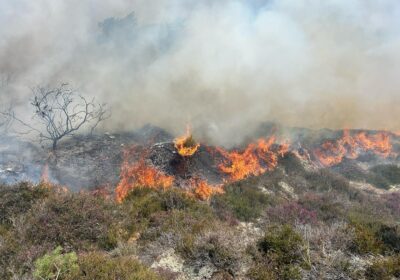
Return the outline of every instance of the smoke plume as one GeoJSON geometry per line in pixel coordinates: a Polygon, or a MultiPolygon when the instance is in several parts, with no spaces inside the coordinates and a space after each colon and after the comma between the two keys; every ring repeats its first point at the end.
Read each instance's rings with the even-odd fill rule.
{"type": "Polygon", "coordinates": [[[65,1],[43,0],[5,0],[0,3],[0,70],[2,85],[0,96],[3,104],[12,103],[22,109],[35,85],[54,85],[67,81],[85,95],[94,96],[101,102],[106,102],[112,107],[112,117],[103,125],[106,130],[129,130],[147,123],[161,126],[177,133],[184,131],[186,123],[191,123],[199,137],[223,144],[233,144],[263,121],[272,120],[288,125],[317,128],[362,128],[399,130],[400,80],[400,3],[396,0],[265,0],[220,1],[168,0],[96,0],[75,0],[65,1]]]}

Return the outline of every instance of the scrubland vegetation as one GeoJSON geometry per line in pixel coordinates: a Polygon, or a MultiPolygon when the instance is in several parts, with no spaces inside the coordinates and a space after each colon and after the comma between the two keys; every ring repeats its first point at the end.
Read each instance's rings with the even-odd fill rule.
{"type": "MultiPolygon", "coordinates": [[[[134,189],[122,203],[118,203],[111,197],[96,196],[88,192],[73,193],[56,186],[45,184],[33,185],[26,183],[0,187],[0,279],[203,279],[394,279],[400,277],[400,194],[395,192],[379,195],[366,193],[352,187],[346,178],[328,170],[306,171],[292,159],[285,158],[282,166],[270,173],[231,184],[225,187],[225,193],[213,196],[209,201],[200,201],[175,187],[165,191],[140,188],[134,189]],[[292,190],[281,187],[283,183],[291,186],[292,190]]],[[[393,180],[393,167],[378,171],[383,167],[376,167],[373,172],[379,172],[388,180],[393,180]]]]}

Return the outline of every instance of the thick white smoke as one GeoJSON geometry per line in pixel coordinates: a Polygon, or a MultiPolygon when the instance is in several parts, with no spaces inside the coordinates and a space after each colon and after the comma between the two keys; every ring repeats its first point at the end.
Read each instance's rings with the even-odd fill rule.
{"type": "Polygon", "coordinates": [[[262,121],[275,120],[285,124],[309,127],[399,129],[400,83],[400,2],[396,0],[301,0],[249,1],[139,0],[135,1],[77,0],[62,1],[46,0],[3,0],[0,4],[0,70],[3,81],[8,81],[2,92],[2,100],[23,106],[32,86],[68,82],[85,94],[94,96],[112,106],[113,115],[104,126],[108,129],[129,129],[150,123],[181,132],[189,121],[198,134],[224,144],[238,141],[262,121]]]}

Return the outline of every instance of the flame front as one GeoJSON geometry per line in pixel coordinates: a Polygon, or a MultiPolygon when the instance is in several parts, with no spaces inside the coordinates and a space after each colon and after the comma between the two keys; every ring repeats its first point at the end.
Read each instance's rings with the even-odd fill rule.
{"type": "Polygon", "coordinates": [[[131,153],[128,151],[125,152],[124,161],[121,170],[120,181],[116,189],[116,198],[118,202],[122,202],[131,190],[138,187],[144,187],[158,189],[158,188],[165,189],[171,187],[174,181],[174,177],[165,174],[154,167],[147,164],[143,155],[136,163],[131,164],[128,159],[131,153]]]}
{"type": "Polygon", "coordinates": [[[192,136],[190,129],[190,126],[187,126],[186,132],[184,136],[178,137],[174,140],[174,145],[177,151],[181,156],[186,157],[191,156],[197,151],[200,146],[200,144],[196,143],[192,136]]]}
{"type": "Polygon", "coordinates": [[[321,164],[325,166],[332,166],[340,163],[344,158],[357,159],[362,153],[371,152],[385,158],[392,154],[392,146],[390,137],[388,133],[382,132],[370,135],[365,132],[359,132],[352,136],[349,130],[345,130],[342,137],[340,139],[323,143],[321,147],[314,150],[314,154],[321,164]]]}
{"type": "Polygon", "coordinates": [[[230,176],[230,181],[236,181],[252,176],[257,176],[262,174],[269,170],[274,169],[277,165],[279,157],[285,155],[289,148],[289,144],[286,143],[281,145],[276,149],[271,149],[276,140],[275,136],[268,139],[258,139],[255,143],[251,143],[242,151],[235,151],[229,152],[221,148],[217,148],[221,155],[225,158],[224,162],[219,165],[219,169],[230,176]]]}

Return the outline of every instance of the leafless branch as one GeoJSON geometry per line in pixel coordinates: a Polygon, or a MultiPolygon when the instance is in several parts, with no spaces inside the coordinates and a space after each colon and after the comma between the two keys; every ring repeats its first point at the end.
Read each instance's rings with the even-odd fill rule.
{"type": "Polygon", "coordinates": [[[97,127],[99,123],[110,116],[105,104],[96,104],[94,99],[89,100],[75,91],[69,88],[67,84],[61,84],[58,88],[37,87],[32,89],[33,97],[30,102],[35,111],[33,118],[43,127],[39,128],[16,117],[15,114],[11,113],[12,118],[32,131],[37,132],[41,141],[48,141],[52,142],[52,148],[55,150],[59,141],[63,138],[68,136],[72,136],[76,131],[80,130],[83,126],[87,125],[91,132],[97,127]]]}

